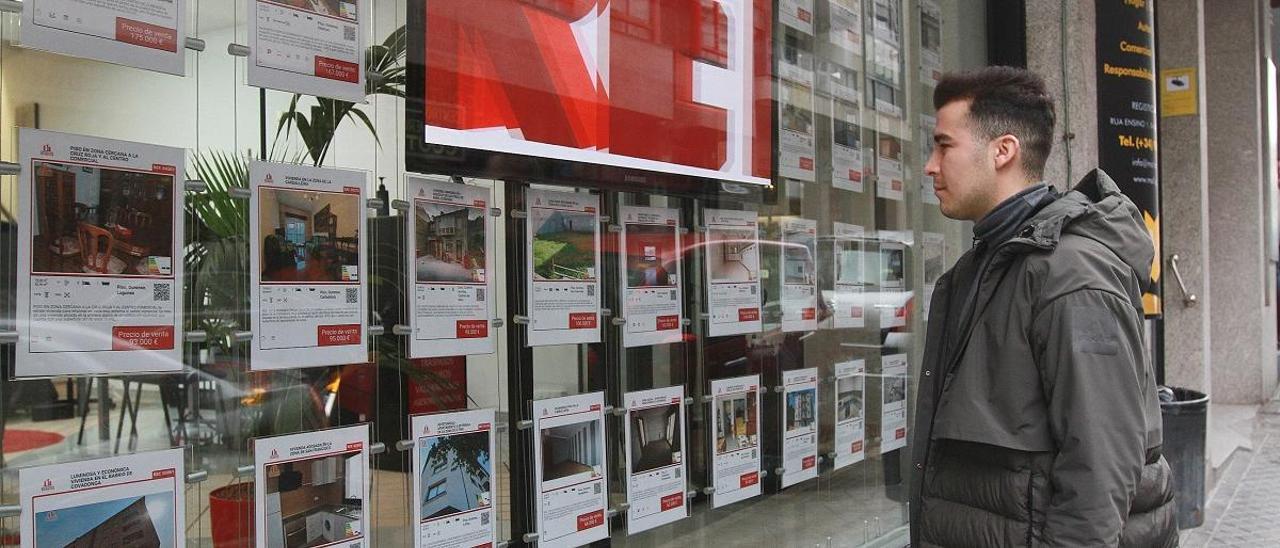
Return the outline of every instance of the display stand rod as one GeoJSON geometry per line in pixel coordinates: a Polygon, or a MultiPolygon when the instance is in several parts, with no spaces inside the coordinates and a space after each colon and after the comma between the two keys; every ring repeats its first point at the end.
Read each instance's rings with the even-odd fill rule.
{"type": "Polygon", "coordinates": [[[195,484],[200,483],[208,479],[208,472],[205,470],[200,470],[187,474],[186,479],[186,484],[195,484]]]}
{"type": "Polygon", "coordinates": [[[0,162],[0,176],[17,175],[21,172],[21,168],[19,164],[11,162],[0,162]]]}
{"type": "Polygon", "coordinates": [[[246,477],[254,475],[254,465],[251,464],[247,465],[241,466],[236,469],[235,474],[236,477],[246,477]]]}
{"type": "Polygon", "coordinates": [[[16,332],[0,332],[0,344],[6,345],[11,344],[17,344],[20,335],[16,332]]]}
{"type": "Polygon", "coordinates": [[[22,11],[22,2],[17,0],[0,0],[0,12],[20,14],[22,11]]]}
{"type": "Polygon", "coordinates": [[[16,517],[21,515],[21,505],[5,505],[0,507],[0,519],[7,518],[16,517]]]}

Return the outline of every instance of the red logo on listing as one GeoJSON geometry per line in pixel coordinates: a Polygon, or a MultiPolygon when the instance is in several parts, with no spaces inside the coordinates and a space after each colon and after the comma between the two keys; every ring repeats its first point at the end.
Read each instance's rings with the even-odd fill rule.
{"type": "Polygon", "coordinates": [[[112,328],[112,351],[159,350],[169,350],[174,348],[174,326],[117,326],[112,328]]]}
{"type": "Polygon", "coordinates": [[[482,208],[486,207],[486,205],[485,201],[481,200],[473,200],[473,206],[475,207],[482,208]]]}
{"type": "Polygon", "coordinates": [[[349,194],[359,194],[361,189],[359,187],[351,186],[344,186],[343,192],[349,194]]]}
{"type": "Polygon", "coordinates": [[[41,488],[41,491],[50,491],[55,489],[55,488],[51,479],[45,479],[41,488]]]}
{"type": "Polygon", "coordinates": [[[755,321],[760,320],[759,310],[758,308],[743,308],[738,310],[738,322],[755,321]]]}
{"type": "Polygon", "coordinates": [[[351,442],[346,445],[346,451],[357,451],[362,450],[363,446],[363,442],[351,442]]]}
{"type": "Polygon", "coordinates": [[[171,175],[176,174],[176,170],[175,166],[162,164],[152,164],[152,172],[156,173],[165,174],[171,175]]]}
{"type": "Polygon", "coordinates": [[[812,320],[816,318],[816,312],[815,308],[804,308],[802,311],[802,320],[812,320]]]}
{"type": "Polygon", "coordinates": [[[854,182],[859,182],[862,180],[862,176],[861,172],[854,170],[850,170],[848,178],[854,182]]]}
{"type": "Polygon", "coordinates": [[[816,456],[806,456],[802,461],[802,469],[807,470],[816,466],[816,456]]]}
{"type": "Polygon", "coordinates": [[[460,339],[477,338],[482,338],[487,337],[489,322],[485,320],[458,320],[456,323],[456,338],[460,339]]]}
{"type": "Polygon", "coordinates": [[[359,344],[361,336],[361,326],[358,324],[346,324],[342,325],[328,325],[318,326],[317,331],[318,346],[341,346],[359,344]]]}
{"type": "Polygon", "coordinates": [[[482,431],[486,431],[490,429],[491,428],[491,424],[487,422],[483,423],[478,424],[478,430],[482,431]]]}
{"type": "Polygon", "coordinates": [[[172,468],[166,469],[153,471],[152,475],[152,479],[159,479],[175,477],[176,475],[176,470],[172,468]]]}
{"type": "Polygon", "coordinates": [[[897,191],[903,190],[902,189],[903,183],[899,180],[893,180],[891,184],[891,186],[892,190],[897,191]]]}
{"type": "Polygon", "coordinates": [[[895,431],[895,440],[897,439],[901,439],[905,438],[905,428],[900,428],[895,431]]]}
{"type": "Polygon", "coordinates": [[[48,144],[42,144],[40,154],[46,156],[52,156],[53,152],[52,147],[48,144]]]}
{"type": "Polygon", "coordinates": [[[896,309],[895,314],[896,317],[902,318],[906,316],[906,311],[905,307],[901,307],[896,309]]]}
{"type": "Polygon", "coordinates": [[[812,16],[810,12],[806,10],[802,9],[797,9],[797,15],[798,19],[802,21],[807,23],[811,21],[812,16]]]}
{"type": "Polygon", "coordinates": [[[667,316],[658,316],[656,319],[656,330],[660,331],[671,330],[679,328],[680,323],[678,315],[669,315],[667,316]]]}
{"type": "Polygon", "coordinates": [[[273,179],[272,174],[268,173],[265,177],[265,183],[267,184],[271,184],[273,183],[273,179]]]}
{"type": "Polygon", "coordinates": [[[740,476],[740,488],[745,488],[757,484],[759,480],[759,472],[749,472],[751,473],[744,474],[740,476]]]}
{"type": "Polygon", "coordinates": [[[863,441],[856,441],[851,444],[851,452],[856,453],[861,451],[863,447],[863,441]]]}
{"type": "Polygon", "coordinates": [[[603,510],[598,510],[587,514],[579,515],[577,518],[577,530],[581,531],[593,528],[602,525],[604,521],[604,514],[603,510]]]}
{"type": "Polygon", "coordinates": [[[279,455],[277,450],[276,449],[272,449],[270,455],[270,459],[275,459],[279,458],[279,455]]]}
{"type": "Polygon", "coordinates": [[[803,170],[809,171],[813,170],[814,166],[814,161],[812,158],[802,157],[799,160],[799,168],[803,170]]]}
{"type": "Polygon", "coordinates": [[[683,506],[684,500],[684,494],[680,493],[670,495],[660,498],[660,511],[665,511],[683,506]]]}
{"type": "Polygon", "coordinates": [[[586,313],[570,313],[569,318],[569,329],[591,329],[597,327],[597,315],[593,312],[588,312],[586,313]]]}
{"type": "Polygon", "coordinates": [[[851,308],[851,316],[854,318],[861,318],[863,315],[863,308],[860,306],[856,306],[851,308]]]}

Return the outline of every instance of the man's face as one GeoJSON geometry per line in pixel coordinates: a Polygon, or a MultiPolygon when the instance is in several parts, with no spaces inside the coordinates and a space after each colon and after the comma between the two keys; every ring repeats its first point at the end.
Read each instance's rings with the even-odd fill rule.
{"type": "Polygon", "coordinates": [[[925,173],[933,178],[934,191],[940,204],[941,212],[950,219],[976,221],[989,211],[996,193],[995,166],[988,141],[974,134],[968,118],[970,100],[961,100],[945,104],[937,113],[937,122],[933,137],[936,144],[925,166],[925,173]]]}

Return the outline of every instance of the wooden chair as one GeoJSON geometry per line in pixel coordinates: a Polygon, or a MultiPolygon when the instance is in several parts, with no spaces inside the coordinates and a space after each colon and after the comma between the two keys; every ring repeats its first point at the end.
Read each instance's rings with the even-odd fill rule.
{"type": "Polygon", "coordinates": [[[109,230],[86,223],[79,223],[78,232],[83,263],[83,270],[88,273],[113,274],[118,274],[122,272],[124,267],[123,262],[118,259],[113,260],[112,252],[115,246],[115,237],[109,230]]]}

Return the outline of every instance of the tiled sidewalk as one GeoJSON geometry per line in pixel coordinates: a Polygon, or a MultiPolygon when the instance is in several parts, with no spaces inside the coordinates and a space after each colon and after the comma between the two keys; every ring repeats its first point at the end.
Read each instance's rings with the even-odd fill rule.
{"type": "Polygon", "coordinates": [[[1280,401],[1273,400],[1258,416],[1256,451],[1241,451],[1228,465],[1219,484],[1206,505],[1204,526],[1183,532],[1181,547],[1241,547],[1280,546],[1280,401]]]}

